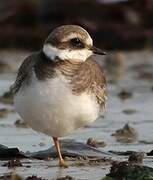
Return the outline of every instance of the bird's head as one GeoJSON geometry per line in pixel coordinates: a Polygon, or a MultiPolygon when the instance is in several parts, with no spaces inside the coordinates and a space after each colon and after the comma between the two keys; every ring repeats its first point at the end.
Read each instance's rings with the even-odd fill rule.
{"type": "Polygon", "coordinates": [[[65,25],[57,28],[52,31],[46,40],[43,47],[43,51],[46,56],[53,61],[58,59],[63,60],[69,60],[80,61],[80,62],[84,61],[89,57],[94,54],[98,54],[102,55],[106,54],[101,50],[93,46],[93,41],[88,32],[81,27],[76,25],[65,25]]]}

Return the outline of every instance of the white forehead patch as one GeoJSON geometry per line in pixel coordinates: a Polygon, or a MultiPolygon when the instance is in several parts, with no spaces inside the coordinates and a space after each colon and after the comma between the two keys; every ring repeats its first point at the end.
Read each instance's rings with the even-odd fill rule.
{"type": "Polygon", "coordinates": [[[68,49],[64,50],[59,49],[49,44],[45,44],[43,48],[43,52],[44,52],[46,56],[52,60],[55,60],[56,57],[58,57],[62,60],[74,60],[85,61],[88,57],[92,55],[94,53],[90,50],[86,49],[76,50],[72,50],[68,49]]]}
{"type": "MultiPolygon", "coordinates": [[[[72,33],[70,34],[64,38],[63,39],[62,41],[65,42],[71,39],[76,38],[82,39],[81,35],[82,34],[72,33]]],[[[88,33],[86,31],[87,35],[87,39],[86,37],[85,41],[87,45],[93,45],[93,41],[88,33]]]]}

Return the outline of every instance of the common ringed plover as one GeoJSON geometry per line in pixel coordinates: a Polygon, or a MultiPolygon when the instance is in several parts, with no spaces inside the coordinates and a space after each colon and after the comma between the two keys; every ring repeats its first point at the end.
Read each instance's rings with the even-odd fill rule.
{"type": "Polygon", "coordinates": [[[51,33],[45,41],[42,49],[38,52],[34,53],[25,59],[19,69],[15,83],[12,86],[12,90],[14,94],[14,102],[16,110],[23,119],[35,130],[53,137],[54,143],[58,154],[60,166],[66,166],[61,154],[58,138],[67,135],[72,132],[95,121],[101,114],[105,106],[106,96],[106,80],[103,72],[92,56],[94,54],[104,55],[105,53],[101,50],[93,46],[93,42],[88,32],[81,27],[76,25],[65,25],[57,28],[51,32],[51,33]]]}

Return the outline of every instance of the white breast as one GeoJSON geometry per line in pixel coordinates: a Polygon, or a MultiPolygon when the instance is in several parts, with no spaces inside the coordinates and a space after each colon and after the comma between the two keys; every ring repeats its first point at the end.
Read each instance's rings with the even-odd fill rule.
{"type": "Polygon", "coordinates": [[[35,77],[29,86],[21,89],[15,97],[14,102],[15,100],[15,106],[17,111],[20,115],[33,129],[44,133],[49,135],[53,137],[58,137],[66,135],[72,132],[76,129],[86,125],[94,121],[98,117],[99,111],[99,107],[94,96],[86,93],[86,92],[78,96],[73,94],[72,93],[68,83],[61,74],[58,78],[51,79],[47,81],[38,81],[35,77]]]}

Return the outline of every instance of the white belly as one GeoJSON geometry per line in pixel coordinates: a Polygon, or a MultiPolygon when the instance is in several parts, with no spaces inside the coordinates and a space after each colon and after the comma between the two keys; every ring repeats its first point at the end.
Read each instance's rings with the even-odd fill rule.
{"type": "Polygon", "coordinates": [[[34,77],[30,85],[26,88],[20,90],[14,99],[15,107],[20,116],[31,126],[34,130],[42,132],[49,135],[53,137],[58,137],[66,135],[72,132],[76,129],[86,125],[94,121],[98,117],[99,111],[99,107],[96,101],[95,97],[86,93],[83,93],[79,96],[72,94],[69,85],[63,78],[61,75],[60,77],[43,82],[44,81],[39,81],[34,77]]]}

